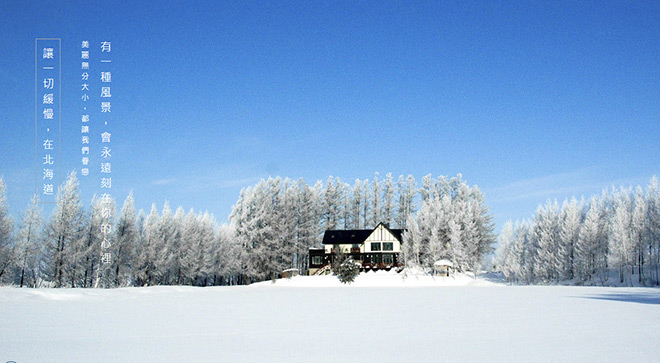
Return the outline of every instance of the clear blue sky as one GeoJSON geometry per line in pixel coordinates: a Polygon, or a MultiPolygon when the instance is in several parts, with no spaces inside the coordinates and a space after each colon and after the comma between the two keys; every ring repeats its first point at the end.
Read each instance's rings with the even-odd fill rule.
{"type": "MultiPolygon", "coordinates": [[[[80,168],[79,53],[81,40],[112,41],[113,63],[113,194],[121,201],[133,189],[138,208],[148,209],[152,201],[213,212],[220,221],[226,220],[240,189],[272,174],[304,179],[310,183],[333,175],[351,183],[357,178],[373,178],[373,172],[437,176],[461,173],[470,184],[477,184],[485,193],[499,229],[505,220],[529,217],[545,199],[596,194],[613,185],[646,184],[652,175],[660,173],[660,2],[633,2],[379,2],[329,1],[232,2],[172,1],[149,2],[7,1],[0,3],[0,82],[1,90],[0,172],[7,182],[11,212],[23,212],[34,189],[34,38],[62,37],[62,170],[80,168]]],[[[80,182],[86,206],[98,187],[98,174],[80,182]]]]}

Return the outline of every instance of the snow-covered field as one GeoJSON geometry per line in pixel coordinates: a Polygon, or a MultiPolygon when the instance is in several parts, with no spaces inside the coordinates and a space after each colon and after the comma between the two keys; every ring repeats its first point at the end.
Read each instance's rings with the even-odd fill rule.
{"type": "Polygon", "coordinates": [[[399,274],[387,273],[364,273],[351,286],[342,286],[333,276],[301,277],[246,286],[204,288],[178,287],[123,288],[110,290],[90,289],[32,289],[0,288],[0,362],[233,362],[323,362],[342,361],[351,362],[396,361],[404,362],[481,361],[521,362],[538,361],[660,362],[660,290],[647,288],[549,287],[507,287],[493,279],[411,277],[403,282],[399,274]]]}

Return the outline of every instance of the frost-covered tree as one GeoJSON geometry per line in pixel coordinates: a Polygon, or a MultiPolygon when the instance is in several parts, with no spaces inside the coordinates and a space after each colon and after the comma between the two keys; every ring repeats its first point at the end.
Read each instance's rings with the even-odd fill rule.
{"type": "Polygon", "coordinates": [[[116,204],[113,198],[106,194],[101,196],[94,206],[93,214],[100,214],[101,231],[100,240],[92,247],[97,255],[96,278],[94,287],[102,287],[106,288],[115,286],[115,272],[112,262],[117,256],[117,246],[114,239],[114,231],[116,216],[116,204]]]}
{"type": "MultiPolygon", "coordinates": [[[[268,181],[262,180],[253,188],[248,188],[243,191],[239,203],[235,206],[230,219],[232,224],[235,228],[235,236],[244,247],[244,273],[247,279],[251,280],[272,279],[286,266],[290,266],[292,260],[290,255],[284,255],[283,242],[281,238],[282,227],[279,220],[284,215],[284,194],[280,178],[269,178],[268,181]]],[[[325,218],[320,218],[320,214],[314,212],[311,217],[314,221],[311,226],[314,230],[314,234],[318,236],[319,223],[325,218]]],[[[313,189],[312,194],[321,195],[313,189]]]]}
{"type": "Polygon", "coordinates": [[[79,238],[68,245],[68,250],[72,260],[69,264],[70,273],[70,283],[72,287],[98,287],[101,282],[98,278],[103,277],[103,286],[107,287],[110,282],[109,269],[107,258],[103,258],[103,253],[109,253],[111,261],[113,240],[111,235],[112,229],[111,213],[114,213],[114,202],[108,198],[97,198],[95,195],[92,200],[92,208],[88,210],[86,214],[85,223],[82,228],[79,238]]]}
{"type": "Polygon", "coordinates": [[[398,198],[396,215],[395,220],[395,224],[396,228],[404,229],[407,216],[405,208],[406,208],[406,187],[404,177],[403,175],[400,175],[397,182],[397,192],[398,198]]]}
{"type": "MultiPolygon", "coordinates": [[[[470,247],[466,238],[466,231],[462,228],[459,218],[455,218],[452,216],[444,221],[446,224],[446,228],[435,229],[432,233],[432,239],[438,238],[442,243],[442,245],[446,251],[441,251],[442,253],[434,256],[434,262],[449,255],[453,264],[461,270],[467,270],[469,267],[468,261],[469,257],[467,248],[470,247]]],[[[447,195],[444,199],[450,200],[447,195]]]]}
{"type": "Polygon", "coordinates": [[[412,214],[416,211],[414,201],[417,190],[416,181],[412,175],[408,175],[404,182],[403,176],[400,176],[397,184],[399,200],[396,218],[396,222],[397,228],[405,229],[408,216],[412,214]]]}
{"type": "Polygon", "coordinates": [[[341,217],[342,223],[341,227],[344,229],[353,229],[352,210],[352,190],[351,186],[347,183],[341,183],[341,194],[342,204],[341,211],[342,215],[341,217]]]}
{"type": "Polygon", "coordinates": [[[135,256],[138,239],[138,231],[137,218],[134,203],[134,198],[132,192],[125,198],[114,232],[115,234],[114,239],[115,255],[112,261],[115,279],[114,286],[129,286],[134,278],[132,274],[135,262],[135,256]]]}
{"type": "Polygon", "coordinates": [[[595,197],[591,199],[588,211],[583,222],[580,227],[578,238],[575,242],[574,255],[574,270],[577,281],[583,283],[591,280],[600,274],[606,273],[607,264],[606,261],[606,253],[607,247],[604,214],[603,206],[599,199],[595,197]]]}
{"type": "Polygon", "coordinates": [[[13,239],[14,223],[8,211],[7,194],[4,178],[0,178],[0,282],[4,281],[9,274],[8,273],[15,262],[15,255],[13,239]]]}
{"type": "Polygon", "coordinates": [[[186,272],[183,265],[182,257],[188,255],[188,250],[190,246],[184,234],[186,214],[182,207],[178,207],[175,212],[171,220],[172,227],[170,231],[163,225],[162,227],[165,234],[164,239],[167,241],[166,246],[168,259],[167,260],[167,278],[166,283],[170,284],[179,285],[184,281],[186,272]]]}
{"type": "Polygon", "coordinates": [[[559,207],[556,201],[552,202],[548,201],[543,207],[539,207],[535,216],[532,229],[536,243],[536,253],[534,263],[534,268],[535,276],[543,282],[549,282],[558,281],[560,277],[560,266],[562,266],[560,255],[559,222],[559,207]]]}
{"type": "Polygon", "coordinates": [[[619,270],[619,279],[622,284],[626,281],[632,283],[631,277],[629,273],[632,269],[631,255],[634,247],[632,232],[632,201],[630,197],[630,190],[621,189],[613,193],[613,210],[609,225],[609,255],[608,260],[612,262],[619,270]]]}
{"type": "Polygon", "coordinates": [[[456,250],[460,247],[453,243],[461,240],[455,241],[450,240],[450,229],[456,221],[452,218],[451,203],[451,199],[447,197],[440,199],[430,199],[426,201],[419,213],[424,223],[424,229],[428,234],[428,254],[422,260],[426,267],[432,267],[435,261],[448,258],[457,259],[456,250]]]}
{"type": "Polygon", "coordinates": [[[371,212],[372,214],[370,219],[371,221],[370,226],[373,228],[381,222],[381,201],[380,190],[381,192],[380,182],[378,178],[379,174],[377,171],[372,182],[371,195],[371,212]]]}
{"type": "Polygon", "coordinates": [[[198,261],[198,250],[204,251],[206,247],[201,240],[201,226],[199,222],[198,217],[192,208],[185,215],[180,217],[178,228],[179,234],[178,267],[177,265],[178,282],[175,284],[194,284],[195,276],[205,268],[204,261],[198,261]]]}
{"type": "Polygon", "coordinates": [[[318,213],[317,207],[318,200],[313,188],[310,188],[302,179],[297,183],[300,190],[298,196],[298,206],[296,210],[297,225],[296,226],[297,243],[296,254],[297,267],[302,271],[307,269],[308,265],[308,250],[317,243],[317,228],[316,221],[318,213]]]}
{"type": "Polygon", "coordinates": [[[272,218],[275,209],[279,201],[275,196],[276,192],[279,187],[270,177],[269,181],[260,185],[255,196],[257,203],[252,223],[251,244],[252,248],[248,250],[250,254],[248,258],[254,278],[261,278],[265,280],[276,278],[277,274],[281,269],[282,261],[278,259],[279,255],[279,241],[274,228],[274,219],[272,218]]]}
{"type": "Polygon", "coordinates": [[[634,204],[631,223],[631,235],[633,247],[632,255],[631,257],[633,265],[637,265],[638,282],[642,284],[644,275],[644,266],[648,259],[646,256],[648,243],[647,241],[648,235],[647,219],[648,211],[647,201],[642,188],[638,185],[634,199],[634,204]]]}
{"type": "MultiPolygon", "coordinates": [[[[282,195],[281,202],[276,211],[276,219],[273,223],[276,229],[276,235],[279,240],[280,250],[278,258],[281,259],[281,265],[282,269],[292,268],[296,267],[297,261],[296,246],[297,232],[296,228],[297,220],[297,214],[298,192],[297,182],[291,182],[288,178],[284,180],[284,186],[281,192],[282,195]]],[[[337,189],[343,188],[343,184],[337,179],[337,189]]],[[[344,204],[341,200],[337,202],[344,204]]]]}
{"type": "Polygon", "coordinates": [[[152,203],[149,215],[145,219],[143,225],[143,235],[139,240],[136,265],[135,276],[138,286],[150,286],[159,284],[161,274],[161,266],[158,265],[159,254],[163,253],[163,246],[159,236],[159,230],[160,218],[155,203],[152,203]]]}
{"type": "Polygon", "coordinates": [[[345,284],[351,284],[359,274],[359,269],[360,264],[356,262],[350,257],[344,259],[340,262],[335,262],[336,268],[333,269],[333,274],[337,276],[340,281],[345,284]]]}
{"type": "Polygon", "coordinates": [[[395,209],[394,204],[394,191],[393,178],[391,173],[387,173],[382,186],[383,190],[381,221],[385,223],[391,227],[394,220],[394,213],[395,209]]]}
{"type": "Polygon", "coordinates": [[[452,177],[449,181],[445,176],[439,176],[435,182],[432,186],[431,196],[435,198],[441,198],[447,195],[452,199],[456,199],[461,188],[468,186],[462,181],[462,175],[458,174],[456,177],[452,177]]]}
{"type": "Polygon", "coordinates": [[[408,228],[403,233],[402,237],[401,254],[400,258],[407,267],[417,267],[421,266],[421,257],[422,251],[421,251],[423,235],[420,230],[415,216],[409,214],[407,223],[408,228]]]}
{"type": "Polygon", "coordinates": [[[493,218],[485,201],[485,197],[476,184],[471,188],[467,188],[467,184],[462,181],[463,189],[466,188],[467,208],[466,218],[464,224],[466,231],[467,240],[466,241],[469,245],[469,265],[471,270],[476,272],[479,268],[484,256],[491,254],[494,250],[493,245],[495,243],[494,226],[493,218]]]}
{"type": "Polygon", "coordinates": [[[16,241],[16,269],[19,287],[37,287],[39,275],[39,261],[42,251],[42,244],[41,235],[43,224],[42,213],[42,209],[39,204],[38,196],[35,194],[22,217],[16,241]]]}
{"type": "Polygon", "coordinates": [[[351,213],[352,229],[360,229],[362,226],[361,219],[361,215],[363,199],[363,190],[362,183],[360,179],[356,179],[352,189],[351,209],[351,213]]]}
{"type": "Polygon", "coordinates": [[[44,278],[52,283],[54,287],[65,287],[75,275],[71,274],[76,270],[71,268],[75,262],[75,257],[72,253],[71,244],[76,242],[80,237],[84,218],[78,190],[79,183],[75,171],[69,173],[64,185],[58,188],[56,199],[56,204],[51,217],[46,227],[45,236],[45,250],[43,258],[43,268],[44,278]]]}
{"type": "Polygon", "coordinates": [[[579,203],[576,198],[572,198],[570,202],[564,201],[561,210],[559,218],[559,261],[561,265],[561,269],[559,273],[562,280],[572,280],[574,277],[574,251],[579,235],[580,228],[582,223],[582,217],[583,203],[579,203]]]}
{"type": "Polygon", "coordinates": [[[330,176],[327,181],[324,192],[324,201],[323,208],[325,216],[325,229],[337,229],[338,224],[338,220],[340,213],[339,209],[341,204],[341,197],[340,184],[339,180],[330,176]]]}
{"type": "Polygon", "coordinates": [[[658,182],[658,178],[654,176],[651,180],[647,189],[647,204],[647,247],[649,251],[649,266],[652,278],[656,286],[660,284],[660,187],[658,182]]]}
{"type": "Polygon", "coordinates": [[[199,286],[206,286],[208,283],[208,277],[212,275],[214,271],[214,254],[217,247],[216,242],[226,243],[225,240],[218,240],[215,217],[207,212],[197,216],[196,238],[191,241],[192,245],[191,257],[193,258],[188,269],[192,284],[199,286]]]}
{"type": "Polygon", "coordinates": [[[520,276],[518,280],[523,281],[528,284],[533,282],[536,280],[535,276],[534,263],[537,251],[537,247],[532,230],[532,222],[524,220],[520,223],[516,223],[515,243],[517,249],[520,253],[519,262],[520,260],[520,276]]]}
{"type": "Polygon", "coordinates": [[[371,227],[371,220],[370,216],[371,206],[369,195],[370,196],[368,185],[369,185],[369,179],[364,179],[362,184],[363,186],[362,214],[362,229],[366,229],[371,227]]]}
{"type": "Polygon", "coordinates": [[[151,213],[148,219],[148,232],[150,240],[149,245],[151,251],[149,253],[152,259],[151,263],[150,276],[151,284],[176,284],[178,278],[180,278],[179,272],[180,262],[177,253],[180,246],[180,225],[185,214],[182,209],[178,208],[174,215],[167,200],[164,204],[160,214],[160,218],[153,218],[151,213]]]}
{"type": "Polygon", "coordinates": [[[516,249],[515,236],[515,232],[512,221],[507,221],[503,227],[498,237],[498,247],[495,254],[494,262],[496,266],[504,275],[507,282],[513,282],[517,280],[520,275],[521,262],[519,259],[519,254],[516,249]]]}
{"type": "Polygon", "coordinates": [[[140,209],[137,213],[136,222],[136,231],[135,250],[132,259],[131,266],[132,286],[143,286],[145,283],[142,273],[142,263],[143,249],[146,244],[146,230],[145,228],[147,215],[144,210],[140,209]]]}
{"type": "Polygon", "coordinates": [[[214,240],[213,257],[209,279],[208,284],[213,285],[234,285],[243,283],[244,276],[243,272],[244,250],[243,246],[239,240],[234,235],[234,228],[230,225],[221,225],[218,229],[214,240]]]}
{"type": "Polygon", "coordinates": [[[429,175],[425,175],[422,179],[422,185],[421,187],[418,191],[420,195],[422,203],[426,201],[432,196],[433,188],[433,183],[432,174],[427,174],[429,175]]]}
{"type": "Polygon", "coordinates": [[[250,247],[251,249],[249,233],[251,233],[251,228],[249,228],[249,222],[254,211],[254,206],[251,202],[252,187],[251,187],[241,189],[237,203],[233,207],[229,218],[230,222],[232,236],[230,238],[236,241],[241,248],[241,254],[236,257],[240,258],[235,262],[240,266],[241,276],[237,276],[239,283],[243,283],[243,280],[247,274],[247,270],[248,266],[247,261],[247,252],[250,247]]]}

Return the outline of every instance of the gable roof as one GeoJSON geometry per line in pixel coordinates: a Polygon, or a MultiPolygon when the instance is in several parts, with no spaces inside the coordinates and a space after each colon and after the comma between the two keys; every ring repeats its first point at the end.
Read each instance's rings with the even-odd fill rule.
{"type": "Polygon", "coordinates": [[[326,230],[323,239],[322,244],[362,244],[371,234],[374,231],[381,225],[394,235],[401,243],[402,241],[402,237],[403,229],[390,229],[382,222],[373,229],[351,230],[326,230]]]}

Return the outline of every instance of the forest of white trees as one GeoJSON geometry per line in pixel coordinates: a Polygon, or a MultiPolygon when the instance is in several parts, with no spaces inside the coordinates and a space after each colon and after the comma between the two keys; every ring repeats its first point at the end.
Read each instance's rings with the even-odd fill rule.
{"type": "Polygon", "coordinates": [[[356,180],[352,186],[333,176],[309,186],[302,180],[270,178],[242,190],[227,223],[220,224],[208,213],[186,212],[180,207],[173,211],[167,202],[159,209],[153,203],[149,212],[136,211],[132,194],[128,195],[120,208],[112,198],[94,198],[86,209],[80,199],[76,174],[72,171],[58,191],[56,204],[50,217],[45,219],[38,199],[34,197],[16,224],[9,214],[4,181],[0,178],[0,283],[26,287],[101,287],[175,285],[201,286],[243,284],[275,278],[283,269],[298,268],[302,273],[307,269],[309,248],[319,245],[325,229],[369,229],[382,222],[393,228],[411,229],[404,233],[404,260],[409,264],[427,268],[437,258],[451,259],[460,270],[476,270],[484,254],[489,252],[493,242],[491,217],[478,188],[468,186],[460,175],[452,178],[424,176],[420,187],[413,176],[399,176],[396,182],[389,172],[383,179],[377,172],[371,180],[356,180]],[[105,252],[111,255],[110,261],[102,259],[105,252]]]}
{"type": "Polygon", "coordinates": [[[395,186],[391,173],[381,180],[377,172],[372,180],[356,180],[352,186],[331,176],[324,185],[320,180],[313,186],[307,185],[303,180],[293,181],[288,179],[270,178],[242,191],[230,217],[230,226],[242,254],[237,260],[241,262],[240,270],[252,279],[269,279],[284,269],[293,267],[303,271],[307,269],[309,248],[318,245],[325,229],[370,229],[382,222],[393,228],[410,229],[403,234],[403,260],[405,264],[423,268],[432,268],[434,262],[442,258],[451,259],[460,271],[477,271],[484,255],[490,252],[494,241],[492,221],[484,202],[483,196],[477,187],[470,188],[460,175],[451,179],[441,176],[434,180],[430,174],[422,178],[422,186],[418,187],[413,176],[399,176],[395,186]]]}
{"type": "Polygon", "coordinates": [[[16,225],[8,214],[5,182],[0,178],[0,283],[26,287],[102,287],[135,286],[166,284],[210,285],[224,283],[224,278],[232,273],[229,255],[223,251],[231,246],[230,234],[225,226],[219,226],[209,213],[184,212],[180,207],[173,214],[167,202],[159,213],[154,204],[148,216],[142,211],[136,212],[132,193],[127,196],[118,214],[113,200],[109,198],[94,198],[89,209],[85,210],[79,197],[78,182],[75,173],[71,173],[59,189],[55,207],[49,219],[44,219],[41,208],[35,196],[16,225]],[[110,253],[110,261],[102,261],[103,253],[110,253]],[[106,225],[110,228],[102,234],[102,225],[106,225]]]}
{"type": "Polygon", "coordinates": [[[564,201],[560,207],[556,201],[540,206],[532,220],[506,224],[501,231],[495,261],[497,268],[503,272],[510,283],[556,283],[560,282],[591,285],[610,284],[630,286],[634,285],[657,286],[660,282],[660,191],[657,178],[653,177],[645,190],[641,187],[614,189],[610,192],[603,192],[601,196],[592,197],[588,202],[574,199],[564,201]]]}
{"type": "Polygon", "coordinates": [[[492,245],[494,241],[492,218],[489,213],[482,194],[476,185],[471,188],[463,180],[455,178],[449,181],[441,177],[431,188],[423,188],[421,208],[416,214],[408,215],[407,228],[403,235],[402,252],[403,261],[407,267],[420,268],[427,270],[432,269],[435,262],[439,260],[448,260],[452,262],[454,269],[459,272],[471,271],[477,273],[481,268],[483,258],[492,252],[492,245]]]}
{"type": "MultiPolygon", "coordinates": [[[[58,192],[57,201],[50,217],[45,218],[36,195],[16,222],[9,216],[5,182],[0,177],[0,283],[24,287],[100,287],[174,285],[202,286],[243,284],[275,278],[283,269],[296,268],[303,272],[307,270],[309,248],[319,245],[325,229],[369,229],[382,222],[393,228],[404,229],[401,259],[406,266],[430,270],[437,259],[451,260],[458,271],[479,271],[484,256],[491,253],[494,241],[492,220],[482,194],[476,186],[470,187],[459,175],[453,178],[424,176],[420,186],[412,175],[395,179],[388,173],[383,179],[377,172],[371,180],[358,179],[351,185],[333,177],[310,185],[301,180],[268,178],[242,190],[227,223],[219,224],[211,214],[184,210],[180,207],[173,211],[166,201],[160,209],[153,203],[149,212],[136,211],[132,194],[127,196],[120,208],[113,199],[94,197],[87,209],[80,201],[76,173],[70,173],[58,192]],[[111,261],[102,261],[103,253],[110,253],[111,261]],[[103,234],[103,225],[110,226],[103,234]]],[[[532,220],[504,224],[499,236],[493,265],[512,283],[527,284],[550,283],[645,285],[660,285],[660,188],[654,176],[647,187],[613,189],[588,201],[572,199],[560,205],[555,201],[540,206],[532,220]]]]}

